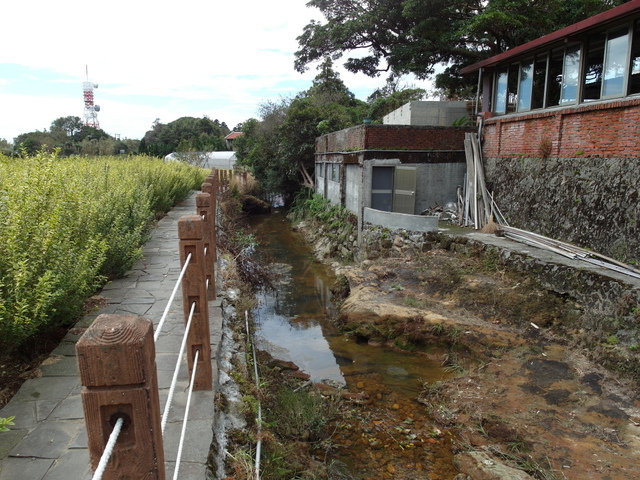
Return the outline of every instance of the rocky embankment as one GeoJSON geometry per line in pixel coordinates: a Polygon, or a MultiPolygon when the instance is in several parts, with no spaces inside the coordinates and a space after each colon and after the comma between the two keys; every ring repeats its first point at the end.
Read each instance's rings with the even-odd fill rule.
{"type": "MultiPolygon", "coordinates": [[[[590,360],[590,351],[574,339],[585,336],[578,326],[589,307],[583,298],[578,301],[567,295],[554,294],[533,276],[514,272],[496,257],[477,250],[456,253],[425,237],[412,239],[382,231],[383,253],[355,265],[332,264],[342,280],[339,290],[345,296],[337,317],[342,329],[369,343],[372,349],[382,345],[408,349],[446,365],[454,374],[450,379],[426,385],[416,400],[442,431],[451,432],[450,454],[457,469],[456,480],[517,479],[619,479],[640,478],[640,403],[637,399],[638,385],[590,360]],[[445,347],[448,353],[430,354],[434,345],[445,347]]],[[[418,475],[415,460],[406,460],[404,465],[394,465],[390,478],[455,478],[453,473],[433,477],[433,467],[418,475]]],[[[324,261],[332,261],[326,254],[340,252],[340,246],[331,247],[318,229],[303,225],[298,228],[307,232],[309,241],[322,247],[318,251],[324,261]]],[[[617,346],[603,337],[598,359],[617,346]]],[[[425,466],[438,462],[432,458],[425,466]]]]}

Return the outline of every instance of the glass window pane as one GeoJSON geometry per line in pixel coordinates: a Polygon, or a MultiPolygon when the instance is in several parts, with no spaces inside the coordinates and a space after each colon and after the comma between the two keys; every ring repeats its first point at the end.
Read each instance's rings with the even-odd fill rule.
{"type": "Polygon", "coordinates": [[[546,106],[549,107],[559,105],[562,80],[564,49],[560,48],[552,51],[549,63],[547,86],[547,99],[546,106]]]}
{"type": "Polygon", "coordinates": [[[629,90],[629,94],[635,94],[640,93],[640,21],[636,21],[633,35],[631,55],[630,73],[629,90]]]}
{"type": "Polygon", "coordinates": [[[562,80],[561,99],[561,104],[575,103],[577,99],[578,84],[580,68],[580,47],[576,45],[577,46],[569,47],[566,50],[564,59],[562,80]]]}
{"type": "Polygon", "coordinates": [[[507,71],[503,70],[498,73],[496,89],[495,107],[494,112],[498,114],[502,114],[506,113],[507,99],[507,71]]]}
{"type": "Polygon", "coordinates": [[[534,66],[531,105],[531,109],[543,108],[544,104],[545,81],[547,70],[547,55],[537,56],[534,66]]]}
{"type": "Polygon", "coordinates": [[[607,41],[606,46],[603,82],[604,80],[602,95],[606,97],[623,95],[624,91],[624,86],[625,74],[627,66],[628,46],[628,27],[619,30],[610,32],[607,41]]]}
{"type": "Polygon", "coordinates": [[[602,74],[604,62],[604,56],[606,33],[602,33],[592,36],[589,40],[588,46],[586,52],[586,61],[584,78],[583,97],[584,101],[597,100],[601,97],[602,78],[602,74]]]}
{"type": "Polygon", "coordinates": [[[531,60],[522,63],[520,69],[520,74],[518,94],[518,111],[527,110],[531,109],[531,93],[533,82],[533,60],[531,60]]]}
{"type": "Polygon", "coordinates": [[[519,64],[516,63],[509,66],[508,77],[508,83],[507,90],[508,88],[507,99],[507,113],[511,113],[516,111],[517,103],[517,98],[519,82],[519,64]]]}

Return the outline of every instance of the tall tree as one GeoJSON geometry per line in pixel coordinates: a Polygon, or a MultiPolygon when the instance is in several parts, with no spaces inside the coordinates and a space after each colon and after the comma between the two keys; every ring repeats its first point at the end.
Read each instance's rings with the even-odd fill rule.
{"type": "Polygon", "coordinates": [[[302,73],[310,64],[327,57],[335,60],[348,53],[358,53],[346,59],[344,65],[347,70],[373,76],[386,72],[396,75],[412,73],[419,78],[431,78],[437,65],[448,65],[447,71],[437,77],[437,86],[446,90],[451,94],[463,87],[458,74],[460,68],[601,12],[624,2],[624,0],[311,0],[307,5],[319,9],[326,18],[326,22],[310,21],[298,38],[299,49],[296,53],[295,68],[302,73]]]}
{"type": "Polygon", "coordinates": [[[299,93],[294,99],[284,99],[279,102],[267,102],[262,104],[260,110],[262,121],[251,119],[243,123],[244,135],[236,140],[237,154],[240,163],[249,166],[266,191],[289,194],[299,189],[301,185],[309,185],[312,181],[314,164],[315,139],[322,134],[341,129],[360,123],[366,115],[367,107],[366,103],[356,99],[332,68],[331,60],[327,60],[320,65],[319,72],[309,90],[299,93]]]}
{"type": "Polygon", "coordinates": [[[217,151],[226,150],[224,138],[230,131],[224,122],[220,123],[217,119],[213,121],[206,116],[202,118],[182,117],[165,125],[157,119],[153,124],[151,130],[147,131],[140,144],[140,152],[156,156],[164,156],[175,151],[217,151]]]}

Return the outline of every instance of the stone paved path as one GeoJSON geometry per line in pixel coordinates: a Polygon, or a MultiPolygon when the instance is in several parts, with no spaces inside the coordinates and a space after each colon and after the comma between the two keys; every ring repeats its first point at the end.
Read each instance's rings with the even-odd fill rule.
{"type": "MultiPolygon", "coordinates": [[[[149,318],[157,325],[163,313],[180,272],[177,221],[183,215],[196,213],[195,194],[179,205],[158,223],[143,251],[143,257],[126,277],[112,282],[105,286],[101,295],[107,299],[107,306],[83,318],[68,334],[40,369],[43,374],[38,378],[27,380],[13,398],[0,412],[0,417],[15,416],[14,424],[9,432],[0,432],[0,480],[52,480],[91,479],[89,458],[75,354],[75,343],[84,331],[99,314],[135,314],[149,318]]],[[[192,397],[187,436],[184,443],[180,475],[181,480],[206,479],[206,462],[213,433],[212,429],[214,400],[214,392],[194,391],[192,397]]],[[[156,346],[160,405],[163,411],[184,330],[181,294],[179,289],[156,346]]],[[[186,362],[183,358],[179,380],[164,436],[166,478],[172,478],[187,395],[188,382],[186,362]]],[[[215,358],[219,349],[222,315],[219,301],[213,301],[209,303],[210,312],[212,352],[215,384],[217,377],[215,358]]]]}

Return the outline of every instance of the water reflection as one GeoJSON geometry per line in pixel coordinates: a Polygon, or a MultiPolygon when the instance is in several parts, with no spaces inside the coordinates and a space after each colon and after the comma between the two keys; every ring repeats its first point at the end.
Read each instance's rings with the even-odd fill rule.
{"type": "Polygon", "coordinates": [[[329,286],[336,280],[330,269],[314,259],[308,246],[298,233],[292,231],[290,224],[283,213],[279,213],[251,218],[251,228],[264,245],[259,248],[273,260],[272,269],[276,290],[265,290],[258,295],[259,305],[254,312],[257,327],[256,336],[258,347],[267,351],[277,358],[294,362],[316,382],[328,379],[344,386],[350,378],[366,376],[375,377],[391,390],[415,398],[420,388],[420,381],[435,381],[443,378],[444,372],[440,366],[420,355],[359,344],[349,337],[340,334],[327,318],[331,306],[329,286]]]}

